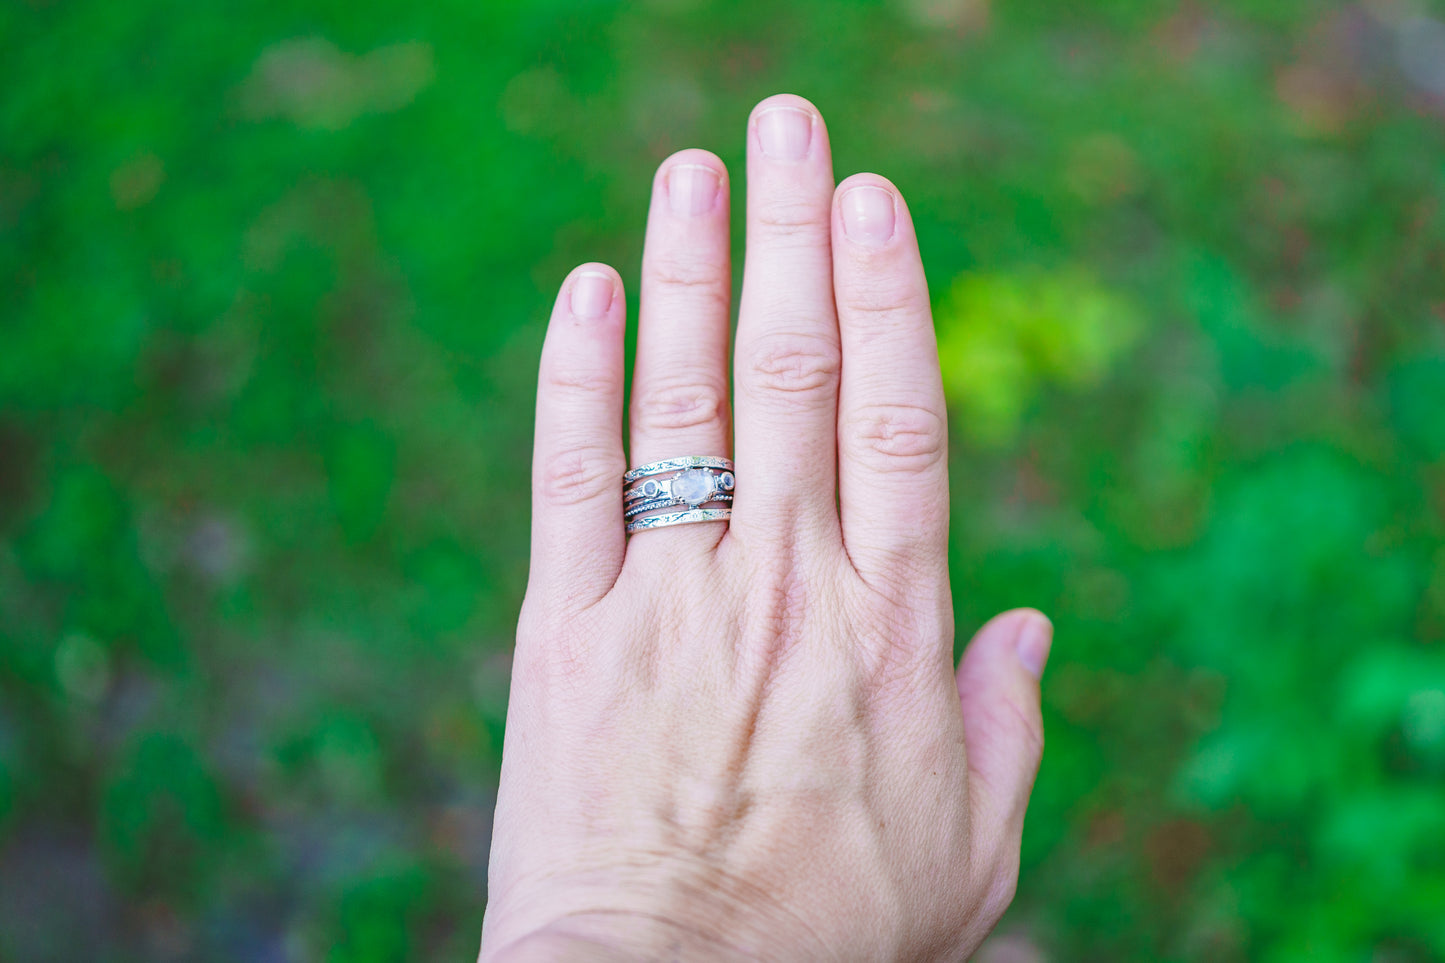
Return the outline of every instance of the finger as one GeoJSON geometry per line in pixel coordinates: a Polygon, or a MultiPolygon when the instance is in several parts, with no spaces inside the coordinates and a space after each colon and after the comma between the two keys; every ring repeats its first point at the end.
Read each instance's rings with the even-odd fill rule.
{"type": "Polygon", "coordinates": [[[830,212],[833,183],[830,148],[822,118],[809,102],[793,95],[778,95],[760,103],[749,120],[748,152],[747,245],[735,363],[738,489],[732,524],[733,534],[789,537],[799,524],[836,530],[836,405],[840,354],[831,275],[830,212]]]}
{"type": "Polygon", "coordinates": [[[621,281],[614,269],[600,264],[586,264],[574,270],[563,286],[552,315],[542,351],[538,386],[533,470],[532,556],[529,590],[557,594],[558,604],[592,604],[609,590],[621,568],[624,546],[621,487],[625,466],[621,437],[623,388],[625,301],[621,281]]]}
{"type": "MultiPolygon", "coordinates": [[[[728,423],[728,357],[731,291],[728,188],[724,164],[707,151],[688,149],[663,162],[655,179],[643,259],[637,353],[631,395],[630,463],[633,467],[659,460],[689,455],[728,456],[731,450],[728,423]]],[[[671,532],[666,544],[677,544],[679,538],[717,539],[722,523],[706,523],[671,532]]]]}
{"type": "Polygon", "coordinates": [[[1052,643],[1052,624],[1041,613],[1026,608],[998,615],[979,631],[966,649],[956,676],[963,716],[972,808],[979,831],[1016,857],[1027,805],[1042,756],[1043,736],[1039,681],[1052,643]]]}
{"type": "Polygon", "coordinates": [[[892,581],[890,588],[915,585],[922,578],[946,576],[948,509],[946,410],[927,286],[911,219],[904,201],[889,181],[871,173],[848,178],[837,190],[833,214],[833,275],[843,355],[838,421],[840,508],[844,544],[859,574],[868,582],[892,581]]]}

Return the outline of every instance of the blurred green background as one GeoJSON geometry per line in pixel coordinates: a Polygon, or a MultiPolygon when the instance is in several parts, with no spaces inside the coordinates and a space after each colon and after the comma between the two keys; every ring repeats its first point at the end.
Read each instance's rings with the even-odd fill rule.
{"type": "Polygon", "coordinates": [[[838,177],[866,168],[889,174],[909,197],[930,276],[952,410],[955,593],[962,638],[1002,607],[1035,604],[1056,618],[1058,645],[1044,686],[1049,746],[1026,831],[1019,899],[979,958],[995,963],[1090,960],[1428,961],[1445,959],[1445,25],[1443,6],[1408,1],[860,0],[169,3],[158,0],[25,0],[0,4],[0,960],[334,960],[467,959],[476,949],[515,614],[525,582],[528,466],[535,364],[554,287],[576,262],[605,259],[635,280],[650,177],[662,157],[688,145],[716,149],[742,183],[743,124],[753,102],[783,89],[811,97],[830,121],[838,177]]]}

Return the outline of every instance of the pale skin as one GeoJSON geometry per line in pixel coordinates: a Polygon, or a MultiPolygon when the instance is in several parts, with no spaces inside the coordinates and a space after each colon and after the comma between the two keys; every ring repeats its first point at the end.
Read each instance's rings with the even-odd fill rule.
{"type": "Polygon", "coordinates": [[[1052,641],[1049,621],[1033,610],[1008,611],[978,630],[955,672],[948,546],[947,421],[926,283],[908,210],[893,184],[871,173],[835,185],[826,127],[811,103],[786,93],[761,102],[748,120],[746,258],[735,345],[730,345],[729,175],[718,157],[688,149],[665,160],[655,178],[643,258],[635,372],[627,404],[623,367],[626,312],[622,279],[607,265],[583,264],[564,281],[543,346],[537,399],[531,570],[518,630],[480,960],[963,960],[976,949],[1014,897],[1022,824],[1043,748],[1038,681],[1052,641]],[[627,467],[690,454],[733,456],[738,480],[732,519],[623,534],[621,476],[627,467]],[[623,453],[623,412],[630,418],[630,451],[623,453]],[[729,348],[737,393],[729,398],[729,348]]]}

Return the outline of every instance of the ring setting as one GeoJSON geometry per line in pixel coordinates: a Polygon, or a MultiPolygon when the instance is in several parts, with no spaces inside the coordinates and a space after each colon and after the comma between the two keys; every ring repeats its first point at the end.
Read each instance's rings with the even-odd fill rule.
{"type": "Polygon", "coordinates": [[[736,479],[733,463],[729,459],[712,456],[687,456],[647,464],[631,470],[624,475],[624,517],[628,533],[659,527],[694,522],[724,520],[730,518],[736,479]],[[681,507],[683,511],[668,511],[681,507]]]}

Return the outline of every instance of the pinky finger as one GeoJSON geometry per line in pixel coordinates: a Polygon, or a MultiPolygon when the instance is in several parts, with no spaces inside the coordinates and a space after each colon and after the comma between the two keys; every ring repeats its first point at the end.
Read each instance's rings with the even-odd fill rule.
{"type": "Polygon", "coordinates": [[[626,467],[622,444],[625,304],[621,279],[610,266],[587,263],[574,270],[563,285],[552,314],[542,352],[538,385],[532,483],[532,548],[528,595],[537,596],[549,609],[586,607],[601,598],[616,581],[624,555],[621,479],[626,467]]]}

